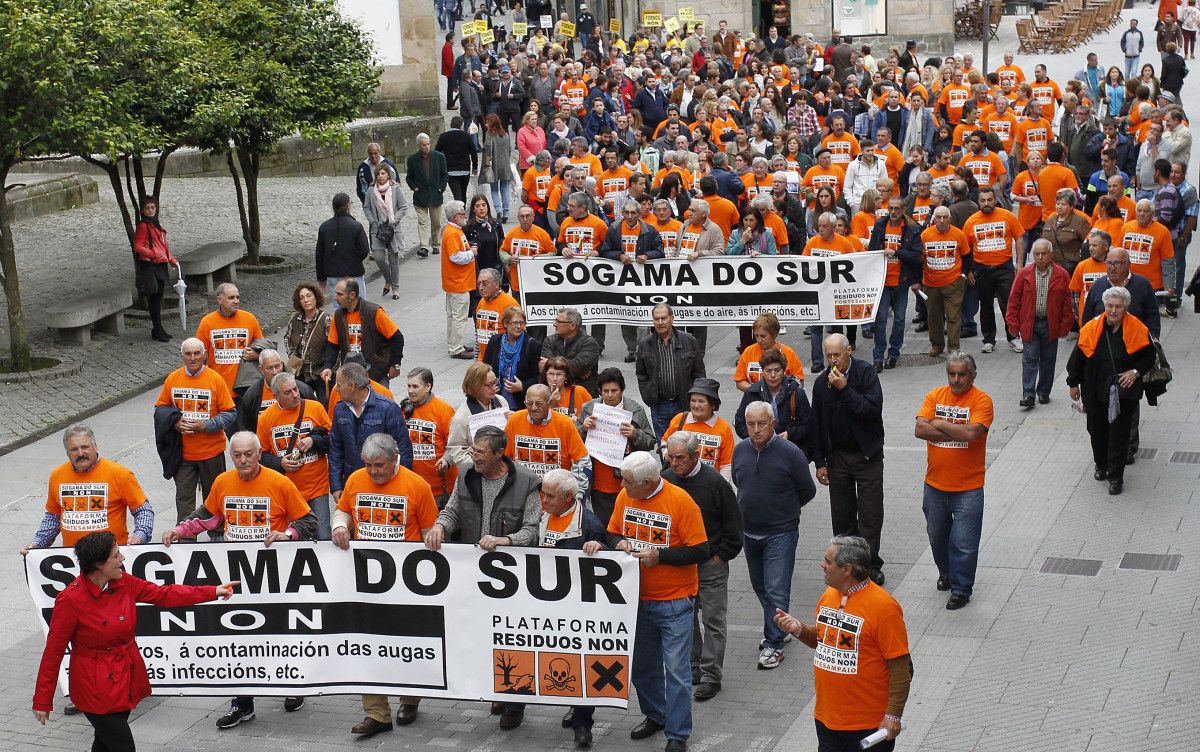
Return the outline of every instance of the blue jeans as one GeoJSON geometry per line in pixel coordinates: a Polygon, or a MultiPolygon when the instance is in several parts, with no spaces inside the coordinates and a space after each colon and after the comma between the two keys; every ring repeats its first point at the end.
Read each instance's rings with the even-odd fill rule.
{"type": "Polygon", "coordinates": [[[1048,398],[1052,387],[1057,355],[1057,340],[1052,340],[1048,334],[1048,322],[1044,319],[1037,319],[1034,323],[1034,339],[1024,341],[1024,349],[1022,355],[1022,398],[1033,398],[1037,394],[1048,398]]]}
{"type": "Polygon", "coordinates": [[[774,622],[775,608],[788,611],[790,604],[790,590],[799,532],[795,529],[787,532],[771,534],[759,539],[744,535],[744,550],[748,571],[753,589],[763,607],[764,621],[764,637],[767,646],[780,649],[784,646],[786,635],[774,622]]]}
{"type": "MultiPolygon", "coordinates": [[[[491,190],[493,209],[497,214],[501,214],[507,217],[510,211],[510,205],[511,187],[512,181],[499,179],[495,181],[491,184],[491,190]]],[[[503,166],[497,166],[495,170],[507,169],[507,165],[503,166]]]]}
{"type": "Polygon", "coordinates": [[[687,740],[692,729],[691,706],[691,678],[690,663],[694,598],[688,597],[665,601],[639,600],[632,670],[632,680],[642,714],[654,722],[664,725],[666,739],[687,740]]]}
{"type": "Polygon", "coordinates": [[[903,345],[906,321],[908,288],[902,285],[883,288],[874,324],[874,337],[873,362],[882,362],[886,351],[887,357],[898,358],[903,345]],[[893,318],[890,341],[887,335],[887,322],[889,311],[893,318]]]}
{"type": "Polygon", "coordinates": [[[308,501],[310,508],[317,520],[317,532],[314,540],[331,540],[331,527],[330,496],[327,494],[323,494],[308,501]]]}
{"type": "Polygon", "coordinates": [[[1133,57],[1125,57],[1125,78],[1128,79],[1138,76],[1139,72],[1140,55],[1133,57]]]}
{"type": "Polygon", "coordinates": [[[961,331],[965,333],[978,331],[976,320],[976,316],[980,308],[979,293],[978,286],[974,285],[966,284],[964,289],[961,318],[961,331]]]}
{"type": "Polygon", "coordinates": [[[941,491],[925,483],[923,498],[923,510],[927,524],[927,532],[933,556],[940,576],[949,578],[951,593],[971,596],[976,572],[984,509],[984,488],[955,492],[941,491]]]}
{"type": "Polygon", "coordinates": [[[823,341],[828,327],[816,325],[810,327],[810,368],[814,373],[823,367],[824,363],[823,341]]]}
{"type": "Polygon", "coordinates": [[[654,430],[656,437],[661,438],[671,422],[677,415],[685,410],[684,403],[680,400],[661,400],[656,404],[651,407],[651,417],[654,430]]]}

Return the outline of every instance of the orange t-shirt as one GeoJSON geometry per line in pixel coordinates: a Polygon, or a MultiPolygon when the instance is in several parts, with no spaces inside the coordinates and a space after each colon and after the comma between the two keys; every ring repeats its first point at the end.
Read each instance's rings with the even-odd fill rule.
{"type": "Polygon", "coordinates": [[[1120,239],[1114,238],[1113,247],[1123,247],[1128,254],[1132,272],[1146,277],[1155,290],[1164,289],[1161,267],[1161,259],[1175,257],[1173,243],[1167,228],[1157,221],[1153,219],[1148,227],[1142,227],[1135,218],[1123,226],[1120,239]]]}
{"type": "Polygon", "coordinates": [[[197,329],[195,337],[203,342],[207,350],[208,359],[207,365],[221,376],[232,391],[243,356],[243,351],[255,341],[265,336],[254,314],[239,309],[233,316],[226,317],[219,310],[211,312],[202,319],[197,329]]]}
{"type": "Polygon", "coordinates": [[[1074,271],[1068,288],[1079,296],[1079,302],[1077,316],[1078,321],[1083,324],[1083,315],[1087,296],[1095,282],[1107,276],[1107,269],[1105,261],[1098,261],[1089,256],[1080,261],[1074,271]]]}
{"type": "Polygon", "coordinates": [[[926,225],[930,216],[932,209],[931,197],[925,197],[915,196],[912,212],[913,219],[919,224],[926,225]]]}
{"type": "Polygon", "coordinates": [[[1020,67],[1015,65],[1001,65],[996,70],[999,80],[1002,85],[1007,81],[1010,82],[1010,86],[1014,88],[1025,81],[1025,75],[1020,67]]]}
{"type": "Polygon", "coordinates": [[[571,156],[568,160],[570,164],[578,166],[586,166],[588,169],[588,176],[593,178],[598,176],[603,172],[603,168],[602,164],[597,156],[589,152],[581,156],[571,156]]]}
{"type": "Polygon", "coordinates": [[[1018,122],[1017,118],[1010,109],[1002,116],[992,112],[982,119],[982,130],[996,134],[1007,153],[1011,153],[1018,122]]]}
{"type": "Polygon", "coordinates": [[[945,234],[939,232],[936,226],[932,225],[921,233],[925,251],[925,259],[922,284],[937,287],[949,285],[962,275],[963,257],[970,254],[969,244],[964,233],[951,225],[945,234]]]}
{"type": "Polygon", "coordinates": [[[1031,204],[1013,204],[1018,207],[1017,214],[1018,220],[1026,231],[1032,230],[1042,218],[1042,211],[1038,180],[1032,176],[1027,169],[1016,176],[1010,189],[1012,194],[1021,197],[1036,197],[1039,202],[1031,204]]]}
{"type": "Polygon", "coordinates": [[[928,170],[931,177],[933,186],[944,185],[948,187],[954,176],[954,165],[949,165],[944,169],[933,165],[928,170]]]}
{"type": "Polygon", "coordinates": [[[642,223],[639,219],[634,228],[630,229],[624,221],[619,223],[622,254],[627,254],[635,257],[637,249],[637,242],[641,233],[642,223]]]}
{"type": "Polygon", "coordinates": [[[455,410],[450,404],[434,395],[427,402],[414,408],[412,416],[405,419],[413,449],[413,470],[429,484],[434,494],[439,495],[449,492],[453,487],[458,471],[455,464],[451,463],[443,476],[436,471],[437,460],[445,454],[450,426],[455,410]]]}
{"type": "MultiPolygon", "coordinates": [[[[172,405],[181,411],[183,418],[191,420],[207,420],[221,413],[235,408],[230,390],[224,379],[213,369],[205,367],[196,376],[189,376],[185,368],[178,369],[167,375],[154,407],[172,405]]],[[[221,431],[209,433],[182,434],[182,458],[187,461],[198,461],[208,459],[224,452],[226,444],[225,434],[221,431]]]]}
{"type": "Polygon", "coordinates": [[[477,288],[475,259],[473,257],[467,264],[459,264],[450,260],[452,256],[469,248],[469,243],[462,228],[448,221],[443,229],[440,243],[441,255],[441,278],[443,291],[450,293],[469,293],[477,288]]]}
{"type": "Polygon", "coordinates": [[[989,188],[998,181],[1006,172],[1005,166],[994,152],[986,151],[982,154],[967,153],[963,155],[958,164],[970,170],[981,188],[989,188]]]}
{"type": "Polygon", "coordinates": [[[768,194],[772,191],[773,183],[773,176],[769,172],[763,179],[759,180],[753,172],[748,172],[740,178],[744,187],[740,197],[743,202],[748,202],[761,194],[768,194]]]}
{"type": "MultiPolygon", "coordinates": [[[[1117,201],[1121,224],[1123,224],[1135,218],[1136,202],[1130,197],[1126,195],[1122,195],[1117,201]]],[[[1093,227],[1097,226],[1095,223],[1098,218],[1098,202],[1090,217],[1093,222],[1093,227]]],[[[1105,226],[1099,228],[1110,232],[1113,237],[1115,242],[1116,235],[1105,226]]]]}
{"type": "MultiPolygon", "coordinates": [[[[519,225],[508,232],[502,242],[500,250],[515,258],[526,258],[541,255],[548,255],[557,252],[553,241],[544,229],[536,225],[532,225],[529,231],[522,230],[519,225]]],[[[519,262],[510,264],[509,272],[511,289],[515,292],[519,292],[519,262]]]]}
{"type": "Polygon", "coordinates": [[[1038,151],[1045,157],[1050,142],[1053,138],[1052,127],[1050,121],[1043,117],[1037,120],[1026,118],[1017,122],[1014,143],[1023,147],[1022,158],[1027,159],[1029,152],[1038,151]]]}
{"type": "Polygon", "coordinates": [[[1032,93],[1031,100],[1039,102],[1042,106],[1042,116],[1052,122],[1055,117],[1056,104],[1063,99],[1063,94],[1058,84],[1050,78],[1043,82],[1031,81],[1030,85],[1032,93]]]}
{"type": "Polygon", "coordinates": [[[576,385],[564,389],[557,403],[551,406],[551,409],[573,420],[578,416],[582,406],[593,399],[591,394],[582,386],[576,385]]]}
{"type": "MultiPolygon", "coordinates": [[[[890,221],[885,225],[883,238],[884,250],[899,251],[902,242],[905,223],[894,224],[890,221]]],[[[901,264],[900,257],[896,255],[887,257],[887,268],[884,286],[891,287],[898,285],[900,280],[901,264]]]]}
{"type": "Polygon", "coordinates": [[[585,99],[588,89],[586,85],[579,81],[564,81],[560,87],[558,93],[560,98],[564,98],[573,110],[578,114],[586,112],[585,99]]]}
{"type": "MultiPolygon", "coordinates": [[[[695,546],[708,541],[699,508],[687,492],[663,479],[661,489],[648,499],[633,499],[624,489],[618,494],[612,516],[607,524],[609,533],[623,536],[632,550],[695,546]]],[[[641,586],[640,596],[641,600],[660,601],[676,600],[696,595],[698,591],[698,565],[660,565],[652,567],[639,567],[641,586]]]]}
{"type": "Polygon", "coordinates": [[[1013,242],[1024,234],[1024,228],[1013,213],[997,206],[989,215],[979,211],[969,217],[963,228],[963,232],[966,236],[972,253],[976,262],[986,266],[997,266],[1013,260],[1012,250],[1013,242]]]}
{"type": "MultiPolygon", "coordinates": [[[[946,441],[942,442],[927,442],[927,454],[928,462],[925,483],[941,491],[954,492],[978,489],[984,487],[987,432],[980,438],[971,442],[946,441]]],[[[931,420],[938,418],[957,424],[978,423],[989,429],[993,419],[993,407],[991,397],[975,386],[962,395],[955,395],[947,385],[929,391],[917,416],[931,420]]]]}
{"type": "MultiPolygon", "coordinates": [[[[760,361],[764,350],[756,341],[743,349],[739,357],[734,376],[734,382],[748,381],[752,384],[762,379],[760,361]]],[[[805,376],[803,364],[794,350],[776,339],[775,347],[785,358],[787,362],[786,374],[793,376],[802,384],[805,376]]]]}
{"type": "MultiPolygon", "coordinates": [[[[588,453],[572,419],[554,410],[550,410],[548,422],[544,425],[534,425],[528,420],[528,410],[521,410],[514,413],[507,422],[505,432],[508,439],[506,454],[518,464],[524,466],[540,477],[548,471],[557,467],[570,470],[575,463],[587,457],[588,453]]],[[[585,398],[578,406],[589,400],[585,398]]]]}
{"type": "Polygon", "coordinates": [[[950,123],[956,125],[960,122],[964,104],[971,99],[972,95],[970,86],[949,84],[943,87],[938,97],[937,104],[945,105],[950,123]]]}
{"type": "MultiPolygon", "coordinates": [[[[616,195],[628,189],[629,180],[632,176],[632,171],[619,164],[616,168],[602,172],[596,179],[596,196],[598,201],[603,202],[611,195],[616,195]]],[[[614,207],[614,213],[620,213],[619,207],[614,207]]]]}
{"type": "Polygon", "coordinates": [[[860,149],[857,138],[847,131],[840,137],[831,132],[822,139],[819,148],[828,149],[831,153],[831,158],[833,165],[843,166],[847,165],[860,154],[860,149]]]}
{"type": "Polygon", "coordinates": [[[954,126],[952,133],[952,146],[959,148],[963,147],[964,141],[968,134],[974,131],[983,129],[982,123],[978,122],[972,123],[960,122],[954,126]]]}
{"type": "Polygon", "coordinates": [[[905,160],[903,155],[895,145],[889,143],[885,149],[876,149],[876,155],[884,161],[886,170],[889,178],[894,182],[898,180],[899,176],[899,171],[905,166],[905,160]]]}
{"type": "Polygon", "coordinates": [[[826,241],[818,234],[809,238],[801,255],[819,257],[828,257],[843,254],[859,252],[863,250],[861,243],[844,236],[834,234],[830,240],[826,241]]]}
{"type": "Polygon", "coordinates": [[[876,218],[874,214],[862,211],[858,211],[851,217],[850,230],[851,234],[856,237],[862,239],[869,240],[876,218]]]}
{"type": "Polygon", "coordinates": [[[270,531],[286,532],[292,522],[311,514],[311,509],[294,484],[282,474],[265,467],[260,467],[259,474],[249,481],[242,481],[236,469],[225,471],[215,479],[205,503],[206,509],[213,515],[223,518],[225,529],[224,537],[227,542],[262,542],[270,531]]]}
{"type": "Polygon", "coordinates": [[[603,242],[607,232],[607,227],[604,222],[594,215],[590,214],[580,221],[568,216],[560,225],[558,235],[558,243],[565,245],[572,245],[578,248],[578,254],[589,254],[594,250],[598,250],[603,242]]]}
{"type": "Polygon", "coordinates": [[[354,524],[350,532],[357,540],[422,541],[422,531],[432,527],[437,520],[438,510],[429,483],[416,473],[397,463],[396,473],[386,484],[375,484],[365,467],[356,470],[347,479],[336,508],[351,516],[354,524]]]}
{"type": "Polygon", "coordinates": [[[50,475],[45,511],[59,516],[63,547],[72,547],[79,539],[93,532],[112,531],[118,544],[125,545],[129,537],[125,510],[135,511],[147,502],[147,497],[132,471],[121,465],[101,457],[91,469],[81,473],[74,470],[70,462],[65,462],[54,469],[50,475]]]}
{"type": "Polygon", "coordinates": [[[843,609],[841,592],[828,587],[815,606],[817,639],[813,660],[816,701],[814,717],[829,729],[836,731],[853,731],[876,728],[887,711],[889,680],[887,661],[910,654],[902,608],[886,590],[868,581],[865,588],[849,596],[843,609]]]}
{"type": "Polygon", "coordinates": [[[672,418],[662,437],[663,445],[673,433],[682,430],[694,433],[698,438],[701,461],[719,471],[731,464],[736,440],[730,424],[722,418],[716,415],[712,426],[705,422],[693,422],[690,410],[679,414],[672,418]]]}
{"type": "MultiPolygon", "coordinates": [[[[327,412],[328,416],[333,416],[336,406],[341,400],[340,392],[336,384],[332,384],[331,388],[327,412]]],[[[370,383],[372,390],[381,396],[390,399],[394,401],[394,394],[390,389],[371,379],[370,383]]]]}
{"type": "MultiPolygon", "coordinates": [[[[349,340],[348,348],[349,352],[361,352],[362,334],[362,325],[361,310],[357,309],[353,311],[347,311],[345,318],[349,340]]],[[[389,339],[399,330],[382,307],[377,307],[374,326],[382,338],[389,339]]],[[[327,336],[327,342],[335,346],[340,344],[340,340],[337,326],[330,326],[327,336]]]]}
{"type": "Polygon", "coordinates": [[[709,219],[720,228],[727,243],[732,229],[740,220],[740,213],[735,203],[715,194],[711,196],[705,196],[704,201],[709,204],[710,210],[709,219]]]}
{"type": "MultiPolygon", "coordinates": [[[[296,421],[299,416],[299,407],[288,411],[283,411],[276,402],[260,415],[257,427],[257,433],[263,452],[282,456],[286,451],[296,427],[296,421]]],[[[328,461],[326,456],[310,450],[300,455],[302,466],[299,470],[284,474],[297,488],[305,499],[312,499],[330,493],[328,461]]],[[[331,430],[331,421],[323,406],[314,400],[304,400],[304,418],[300,421],[298,441],[310,435],[314,429],[331,430]]]]}
{"type": "Polygon", "coordinates": [[[522,178],[522,187],[529,198],[529,203],[534,209],[536,213],[544,211],[549,195],[550,186],[553,176],[549,168],[539,171],[534,166],[526,170],[522,178]]]}
{"type": "Polygon", "coordinates": [[[493,335],[503,329],[501,319],[503,312],[509,307],[518,305],[516,298],[505,292],[501,291],[490,301],[480,298],[477,305],[475,319],[476,342],[478,351],[477,359],[481,361],[484,359],[488,343],[493,335]]]}
{"type": "Polygon", "coordinates": [[[683,223],[673,218],[669,219],[664,223],[660,223],[657,217],[652,214],[646,220],[649,225],[659,232],[662,240],[665,257],[670,258],[678,257],[680,252],[679,234],[683,223]]]}
{"type": "MultiPolygon", "coordinates": [[[[802,180],[802,184],[814,193],[821,187],[828,187],[834,190],[835,198],[841,198],[845,179],[845,171],[841,166],[833,164],[827,170],[816,164],[807,170],[802,180]]],[[[815,198],[808,203],[811,209],[815,205],[815,198]]]]}
{"type": "Polygon", "coordinates": [[[1044,221],[1050,218],[1056,211],[1056,193],[1063,188],[1070,188],[1078,190],[1078,182],[1074,171],[1058,163],[1048,162],[1039,173],[1037,181],[1042,204],[1042,220],[1044,221]]]}

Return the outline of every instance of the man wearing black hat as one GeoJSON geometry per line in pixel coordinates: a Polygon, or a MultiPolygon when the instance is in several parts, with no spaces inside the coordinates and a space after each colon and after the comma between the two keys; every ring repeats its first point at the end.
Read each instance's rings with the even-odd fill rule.
{"type": "Polygon", "coordinates": [[[917,62],[915,57],[917,44],[915,40],[907,40],[905,50],[898,58],[898,65],[903,72],[917,67],[917,62]]]}

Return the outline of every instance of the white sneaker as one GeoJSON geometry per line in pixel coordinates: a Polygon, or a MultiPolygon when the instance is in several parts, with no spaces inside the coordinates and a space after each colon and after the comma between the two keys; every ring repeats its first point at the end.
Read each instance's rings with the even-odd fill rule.
{"type": "Polygon", "coordinates": [[[994,351],[995,347],[994,343],[983,343],[981,350],[982,353],[991,353],[994,351]]]}
{"type": "Polygon", "coordinates": [[[1022,353],[1024,349],[1022,340],[1018,339],[1009,340],[1009,344],[1012,350],[1017,353],[1022,353]]]}
{"type": "Polygon", "coordinates": [[[784,654],[782,650],[769,647],[764,647],[760,653],[758,661],[758,668],[765,670],[776,668],[784,658],[784,654]]]}
{"type": "Polygon", "coordinates": [[[786,326],[781,326],[780,329],[779,334],[781,335],[785,335],[789,332],[788,331],[786,326]]]}

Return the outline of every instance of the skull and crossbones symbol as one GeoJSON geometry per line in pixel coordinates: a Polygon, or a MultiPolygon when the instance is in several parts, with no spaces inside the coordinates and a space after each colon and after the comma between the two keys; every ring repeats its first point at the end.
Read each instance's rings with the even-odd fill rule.
{"type": "Polygon", "coordinates": [[[572,674],[570,664],[565,660],[561,658],[553,658],[548,665],[549,672],[543,675],[543,679],[556,691],[567,691],[574,692],[576,679],[572,674]]]}

